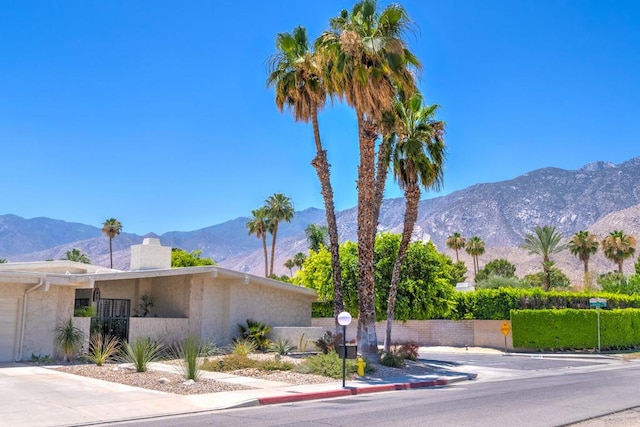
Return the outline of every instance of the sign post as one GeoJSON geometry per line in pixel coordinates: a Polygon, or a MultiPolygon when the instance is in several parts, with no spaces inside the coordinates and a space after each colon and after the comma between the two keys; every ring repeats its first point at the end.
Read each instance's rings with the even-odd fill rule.
{"type": "Polygon", "coordinates": [[[597,312],[597,318],[598,340],[598,354],[601,350],[601,341],[600,318],[600,307],[606,307],[607,300],[603,298],[589,298],[589,304],[591,308],[595,307],[597,312]]]}
{"type": "Polygon", "coordinates": [[[504,320],[500,328],[504,336],[504,340],[505,354],[507,351],[507,336],[508,336],[511,329],[509,322],[506,320],[504,320]]]}

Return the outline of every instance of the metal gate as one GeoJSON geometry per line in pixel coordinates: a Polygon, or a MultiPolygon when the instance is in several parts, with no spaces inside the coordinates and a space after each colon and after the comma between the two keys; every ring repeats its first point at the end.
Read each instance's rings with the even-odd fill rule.
{"type": "Polygon", "coordinates": [[[100,333],[117,337],[123,340],[128,340],[129,330],[130,300],[126,299],[100,299],[98,302],[97,313],[97,317],[91,319],[91,333],[100,333]]]}

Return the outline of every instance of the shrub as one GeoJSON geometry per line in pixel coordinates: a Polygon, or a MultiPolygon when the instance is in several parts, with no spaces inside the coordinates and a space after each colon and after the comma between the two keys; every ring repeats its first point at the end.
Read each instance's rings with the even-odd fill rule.
{"type": "Polygon", "coordinates": [[[268,335],[271,330],[270,326],[262,322],[251,319],[246,319],[246,325],[238,324],[240,332],[242,338],[253,341],[255,343],[258,350],[266,350],[269,346],[269,342],[268,335]]]}
{"type": "Polygon", "coordinates": [[[258,367],[259,362],[250,358],[245,355],[234,354],[230,354],[221,359],[217,360],[204,361],[200,368],[204,370],[219,372],[225,372],[258,367]]]}
{"type": "Polygon", "coordinates": [[[341,341],[342,336],[339,334],[334,334],[330,331],[326,331],[315,343],[316,347],[324,354],[329,354],[327,353],[335,352],[339,341],[341,341]]]}
{"type": "Polygon", "coordinates": [[[74,309],[74,317],[96,317],[97,313],[95,307],[91,306],[85,306],[74,309]]]}
{"type": "Polygon", "coordinates": [[[84,335],[82,331],[73,325],[71,317],[67,322],[55,328],[55,339],[63,354],[65,362],[73,358],[82,342],[84,335]]]}
{"type": "Polygon", "coordinates": [[[296,349],[296,346],[292,345],[288,339],[281,337],[270,345],[270,350],[275,352],[279,355],[287,355],[292,351],[296,349]]]}
{"type": "Polygon", "coordinates": [[[285,362],[278,360],[273,361],[264,361],[259,364],[259,368],[268,371],[289,371],[293,369],[294,365],[289,362],[285,362]]]}
{"type": "Polygon", "coordinates": [[[406,360],[410,360],[415,361],[418,359],[419,353],[419,346],[414,343],[408,343],[400,346],[398,348],[399,353],[402,358],[406,360]]]}
{"type": "Polygon", "coordinates": [[[115,357],[118,353],[120,349],[120,341],[118,337],[96,333],[90,337],[88,353],[86,357],[90,362],[94,363],[98,366],[101,366],[115,357]]]}
{"type": "Polygon", "coordinates": [[[152,341],[150,338],[139,338],[130,343],[126,341],[125,342],[122,349],[121,356],[122,361],[132,363],[135,367],[137,372],[145,372],[148,368],[149,363],[158,360],[164,348],[163,344],[152,341]]]}
{"type": "Polygon", "coordinates": [[[400,350],[396,347],[392,346],[389,352],[384,352],[381,357],[380,362],[384,366],[396,368],[400,368],[405,366],[404,358],[400,350]]]}
{"type": "MultiPolygon", "coordinates": [[[[304,360],[304,362],[297,367],[297,371],[303,373],[312,373],[333,378],[342,378],[342,360],[335,351],[327,354],[321,354],[309,357],[304,360]]],[[[357,370],[355,360],[346,360],[346,372],[350,374],[355,373],[357,370]]]]}

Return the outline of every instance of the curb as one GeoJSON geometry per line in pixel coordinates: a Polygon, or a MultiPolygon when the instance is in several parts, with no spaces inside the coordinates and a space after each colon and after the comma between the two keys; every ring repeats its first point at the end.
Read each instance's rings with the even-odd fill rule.
{"type": "Polygon", "coordinates": [[[257,399],[257,405],[265,405],[289,403],[312,400],[324,399],[366,394],[370,393],[394,391],[443,386],[457,382],[474,379],[476,378],[476,374],[471,374],[447,379],[442,379],[419,381],[403,383],[395,383],[378,385],[347,387],[343,389],[331,390],[319,392],[299,393],[301,394],[266,397],[257,399]]]}

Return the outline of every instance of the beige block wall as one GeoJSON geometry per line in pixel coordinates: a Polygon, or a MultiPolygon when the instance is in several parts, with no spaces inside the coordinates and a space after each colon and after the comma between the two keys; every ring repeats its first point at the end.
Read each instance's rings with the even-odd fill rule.
{"type": "MultiPolygon", "coordinates": [[[[479,320],[464,320],[460,321],[442,320],[411,320],[406,322],[394,321],[392,328],[392,343],[399,343],[415,342],[420,345],[429,346],[454,346],[458,347],[469,346],[487,347],[500,349],[504,349],[504,337],[500,328],[503,321],[479,320]]],[[[312,318],[312,324],[325,330],[334,331],[334,318],[312,318]]],[[[376,322],[376,329],[377,338],[380,345],[384,342],[386,327],[386,322],[376,322]]],[[[347,341],[355,340],[357,331],[357,319],[354,319],[347,329],[347,341]]],[[[512,349],[511,333],[507,338],[507,348],[512,349]]]]}
{"type": "Polygon", "coordinates": [[[311,326],[307,327],[273,327],[270,334],[271,341],[274,342],[280,339],[284,340],[288,340],[290,344],[296,346],[296,351],[313,351],[317,350],[315,343],[325,332],[325,329],[321,327],[314,327],[311,326]]]}

